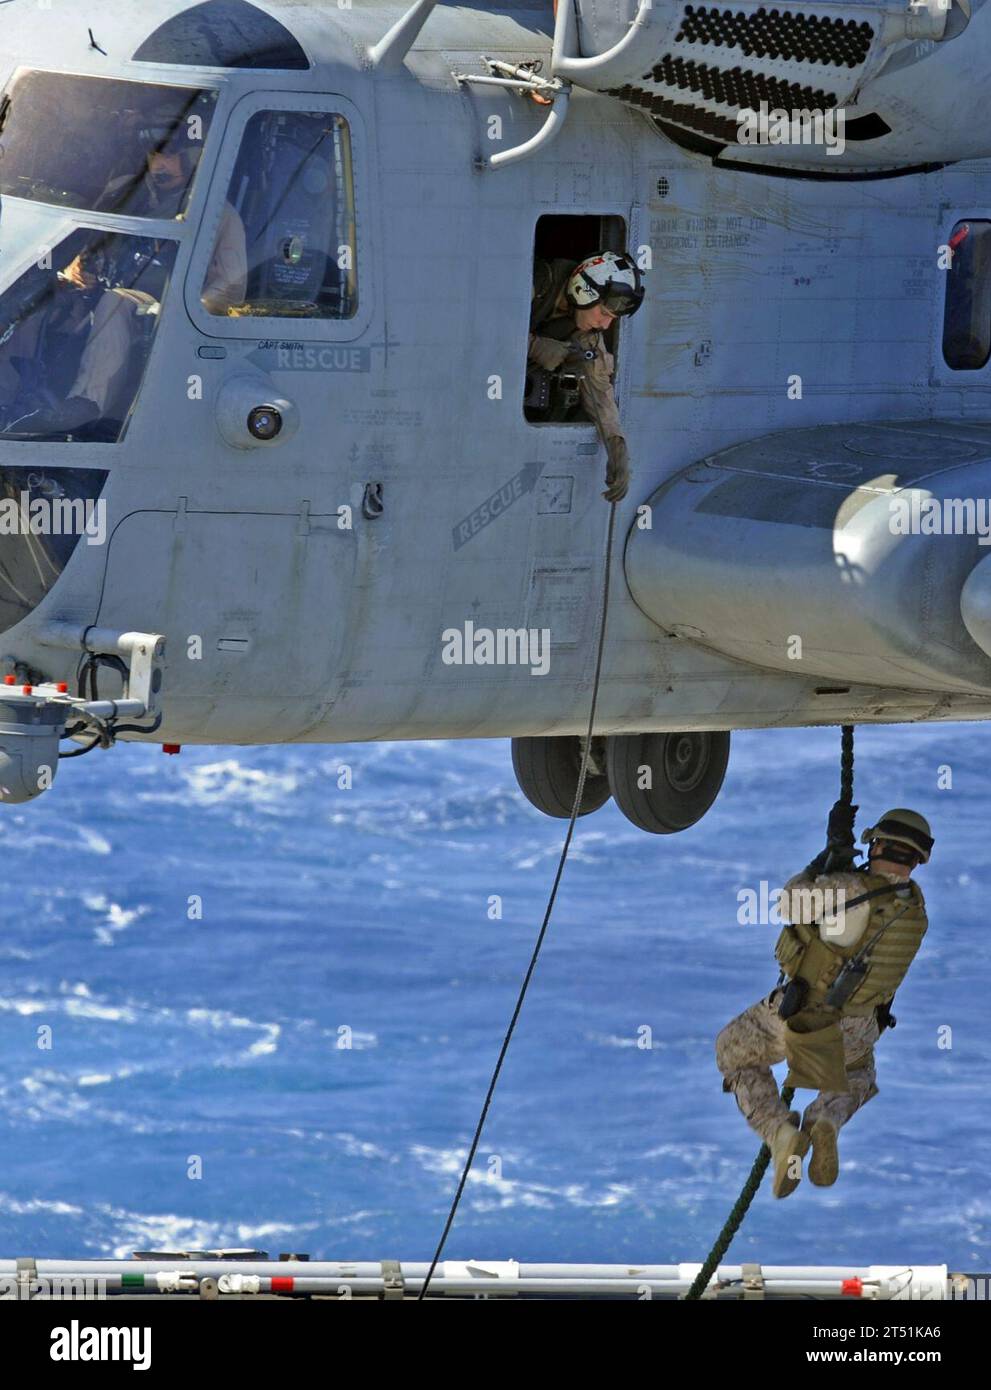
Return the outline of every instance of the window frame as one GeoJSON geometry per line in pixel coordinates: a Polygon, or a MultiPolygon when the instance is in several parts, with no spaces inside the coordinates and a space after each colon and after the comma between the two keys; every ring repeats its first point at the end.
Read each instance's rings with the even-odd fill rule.
{"type": "Polygon", "coordinates": [[[367,136],[359,110],[346,97],[331,93],[302,93],[270,90],[246,94],[232,108],[206,191],[201,193],[204,211],[185,278],[184,293],[186,309],[194,325],[206,337],[231,341],[328,342],[347,343],[361,337],[372,324],[374,300],[373,260],[365,231],[366,203],[367,136]],[[355,255],[358,306],[355,316],[348,318],[325,318],[230,317],[211,314],[202,303],[201,295],[215,246],[223,205],[250,120],[257,114],[270,111],[315,112],[343,117],[349,128],[354,189],[355,255]]]}
{"type": "MultiPolygon", "coordinates": [[[[960,387],[977,386],[986,391],[991,368],[991,355],[981,368],[960,368],[952,366],[945,357],[946,309],[949,271],[939,272],[936,325],[934,351],[935,365],[932,378],[933,384],[960,387]]],[[[946,219],[940,231],[938,245],[943,246],[949,245],[955,229],[962,223],[986,224],[991,228],[991,209],[985,208],[972,211],[959,209],[943,210],[946,219]]],[[[991,339],[991,324],[989,324],[989,339],[991,339]]]]}
{"type": "MultiPolygon", "coordinates": [[[[173,300],[178,303],[182,278],[182,260],[185,241],[180,233],[185,224],[181,221],[142,221],[98,214],[78,214],[52,222],[53,234],[45,239],[45,253],[53,258],[52,274],[55,272],[54,255],[64,243],[80,232],[140,240],[156,240],[170,243],[175,249],[165,296],[160,302],[160,310],[173,300]]],[[[53,442],[60,447],[71,442],[74,451],[83,448],[118,449],[125,443],[131,423],[147,385],[152,362],[161,331],[161,317],[155,325],[139,381],[122,419],[120,432],[115,439],[57,439],[53,442]]],[[[16,263],[12,274],[0,281],[0,296],[5,295],[39,262],[36,247],[22,263],[16,263]]],[[[51,448],[53,441],[45,437],[33,438],[0,434],[0,442],[26,447],[51,448]]],[[[47,209],[61,213],[72,210],[43,205],[47,209]]]]}
{"type": "MultiPolygon", "coordinates": [[[[573,218],[577,220],[599,219],[601,232],[605,230],[602,224],[609,222],[619,223],[623,238],[629,239],[631,227],[630,219],[625,213],[612,210],[598,212],[592,209],[550,206],[541,210],[534,219],[530,241],[530,280],[532,284],[539,224],[545,217],[573,218]]],[[[586,430],[586,438],[598,440],[598,427],[592,418],[564,421],[548,421],[530,420],[526,415],[526,407],[521,403],[520,415],[527,428],[536,430],[561,429],[571,432],[581,429],[586,430]]],[[[605,335],[605,347],[614,357],[613,387],[618,409],[622,411],[626,394],[621,386],[620,367],[621,318],[617,318],[605,335]]],[[[529,323],[532,301],[528,300],[527,339],[529,334],[529,323]]],[[[606,239],[600,235],[600,242],[606,239]]],[[[529,359],[525,356],[525,365],[529,359]]]]}

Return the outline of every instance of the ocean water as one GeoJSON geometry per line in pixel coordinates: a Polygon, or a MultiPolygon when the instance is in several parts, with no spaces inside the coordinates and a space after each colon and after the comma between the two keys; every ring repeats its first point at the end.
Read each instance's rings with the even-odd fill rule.
{"type": "MultiPolygon", "coordinates": [[[[187,748],[177,757],[128,746],[63,765],[53,791],[29,808],[1,808],[4,918],[0,941],[0,1255],[123,1256],[145,1247],[243,1245],[333,1259],[428,1258],[434,1248],[542,914],[565,827],[534,812],[516,790],[506,741],[253,749],[187,748]],[[338,787],[346,763],[354,785],[338,787]]],[[[774,983],[773,927],[738,924],[738,890],[782,882],[821,848],[825,815],[838,790],[838,729],[736,733],[723,794],[702,823],[678,837],[637,832],[611,804],[579,825],[549,934],[446,1254],[453,1258],[660,1262],[702,1260],[744,1181],[758,1146],[716,1073],[712,1043],[721,1026],[774,983]]],[[[776,1263],[937,1263],[964,1270],[991,1266],[991,1197],[988,1179],[991,1076],[987,725],[868,727],[857,738],[859,827],[891,805],[915,805],[932,818],[938,849],[918,878],[928,898],[931,929],[897,1001],[898,1027],[878,1045],[879,1094],[842,1132],[840,1182],[825,1192],[805,1183],[784,1203],[761,1190],[728,1258],[776,1263]]]]}

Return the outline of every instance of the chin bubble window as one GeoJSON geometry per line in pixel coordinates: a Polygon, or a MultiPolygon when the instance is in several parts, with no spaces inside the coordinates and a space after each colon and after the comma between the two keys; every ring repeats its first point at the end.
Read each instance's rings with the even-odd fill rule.
{"type": "Polygon", "coordinates": [[[347,121],[334,114],[292,111],[257,112],[247,124],[224,204],[201,296],[204,307],[214,316],[269,318],[348,319],[357,311],[355,224],[351,145],[347,121]]]}
{"type": "Polygon", "coordinates": [[[29,615],[51,591],[79,543],[100,544],[105,538],[105,503],[99,502],[109,472],[92,468],[75,469],[38,463],[29,467],[0,465],[0,516],[4,521],[0,534],[0,633],[5,633],[29,615]],[[40,518],[43,524],[30,524],[34,518],[40,518]]]}

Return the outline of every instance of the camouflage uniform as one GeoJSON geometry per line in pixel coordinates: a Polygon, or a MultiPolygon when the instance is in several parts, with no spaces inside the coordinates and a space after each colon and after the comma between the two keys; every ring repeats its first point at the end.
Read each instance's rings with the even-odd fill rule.
{"type": "MultiPolygon", "coordinates": [[[[789,1111],[781,1099],[771,1066],[785,1060],[784,1025],[777,1012],[781,991],[776,988],[763,1000],[744,1011],[720,1032],[716,1045],[717,1064],[724,1077],[724,1089],[732,1091],[747,1122],[765,1142],[770,1143],[779,1125],[788,1118],[789,1111]]],[[[838,1130],[860,1107],[878,1093],[872,1049],[880,1032],[875,1016],[842,1018],[841,1025],[850,1092],[820,1092],[805,1110],[802,1127],[808,1130],[819,1117],[829,1119],[838,1130]]]]}
{"type": "MultiPolygon", "coordinates": [[[[724,1078],[723,1089],[734,1093],[740,1110],[754,1131],[768,1144],[789,1113],[781,1098],[770,1067],[785,1060],[785,1023],[777,1013],[782,990],[778,988],[733,1020],[720,1032],[716,1044],[716,1062],[724,1078]]],[[[840,1019],[845,1062],[850,1086],[849,1092],[820,1092],[805,1110],[802,1127],[809,1130],[818,1118],[827,1118],[838,1130],[863,1105],[878,1093],[873,1054],[880,1030],[873,1011],[865,1016],[851,1016],[840,1019]]],[[[863,890],[863,876],[852,871],[812,877],[805,872],[794,876],[784,887],[791,910],[785,914],[791,921],[812,921],[812,905],[800,896],[811,889],[841,893],[850,901],[863,890]]],[[[870,907],[863,903],[844,912],[841,926],[832,914],[822,917],[827,929],[824,939],[844,945],[858,942],[870,918],[870,907]]],[[[884,874],[891,882],[901,882],[895,876],[884,874]]]]}

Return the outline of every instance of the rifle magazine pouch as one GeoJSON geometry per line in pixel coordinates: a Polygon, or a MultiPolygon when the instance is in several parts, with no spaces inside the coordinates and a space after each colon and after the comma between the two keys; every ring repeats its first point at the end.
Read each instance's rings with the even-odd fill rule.
{"type": "Polygon", "coordinates": [[[782,993],[778,1008],[778,1016],[785,1021],[803,1010],[806,1004],[810,987],[808,982],[796,976],[788,982],[782,993]]]}
{"type": "Polygon", "coordinates": [[[843,1036],[838,1020],[810,1032],[800,1032],[789,1019],[785,1024],[785,1053],[789,1068],[785,1086],[828,1092],[848,1092],[850,1088],[844,1058],[843,1036]]]}

